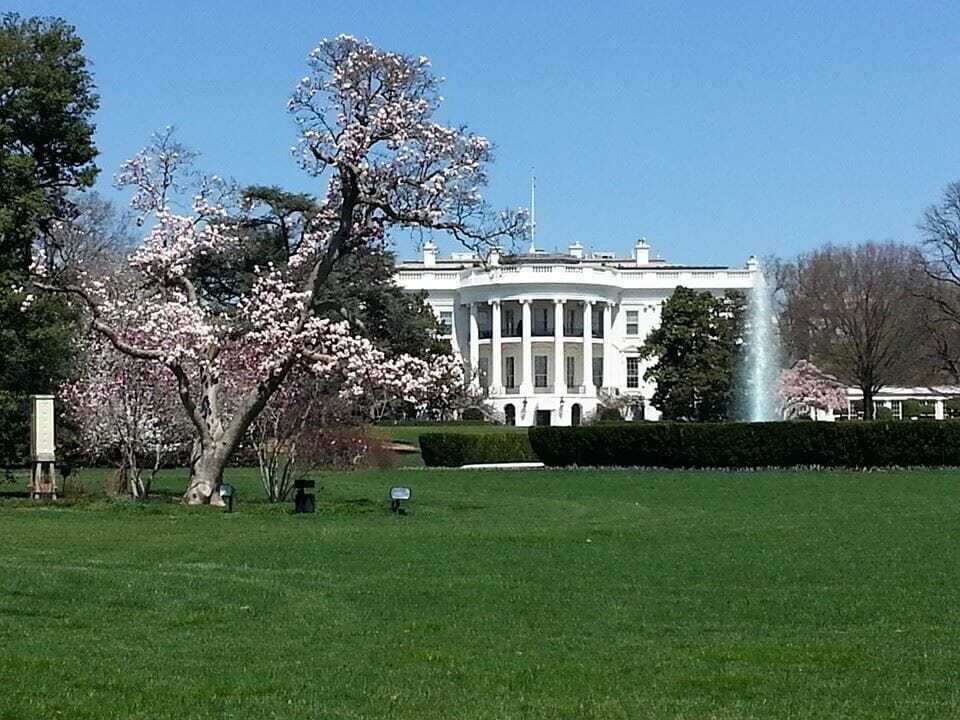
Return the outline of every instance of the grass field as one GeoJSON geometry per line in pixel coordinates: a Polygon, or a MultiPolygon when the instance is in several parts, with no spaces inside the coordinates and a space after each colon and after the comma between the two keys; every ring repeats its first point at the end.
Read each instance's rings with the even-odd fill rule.
{"type": "MultiPolygon", "coordinates": [[[[0,497],[0,718],[810,718],[955,718],[960,716],[960,500],[956,472],[756,474],[592,472],[479,472],[403,469],[322,476],[318,514],[300,517],[262,502],[253,473],[237,470],[227,479],[241,487],[236,514],[181,507],[172,500],[185,479],[175,472],[163,478],[161,499],[142,504],[98,498],[49,506],[0,497]],[[409,517],[395,517],[386,512],[386,492],[393,483],[409,484],[415,493],[409,517]]],[[[87,473],[83,481],[92,488],[103,473],[87,473]]]]}
{"type": "Polygon", "coordinates": [[[378,426],[375,431],[395,441],[416,444],[420,435],[426,433],[486,434],[495,433],[526,433],[529,429],[524,427],[497,425],[463,425],[451,424],[449,425],[400,425],[392,426],[388,425],[378,426]]]}

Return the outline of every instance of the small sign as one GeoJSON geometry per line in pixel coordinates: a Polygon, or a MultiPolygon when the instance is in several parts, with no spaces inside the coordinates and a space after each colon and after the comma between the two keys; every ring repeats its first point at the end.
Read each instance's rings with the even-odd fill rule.
{"type": "Polygon", "coordinates": [[[55,439],[54,395],[33,395],[31,399],[31,453],[34,462],[55,462],[55,439]]]}

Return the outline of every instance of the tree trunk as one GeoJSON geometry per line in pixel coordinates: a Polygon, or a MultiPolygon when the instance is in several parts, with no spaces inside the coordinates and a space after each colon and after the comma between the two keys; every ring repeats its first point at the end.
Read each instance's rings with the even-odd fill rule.
{"type": "Polygon", "coordinates": [[[208,504],[216,506],[224,506],[224,501],[220,498],[217,488],[222,482],[223,472],[226,462],[226,456],[214,448],[199,447],[198,453],[191,467],[191,474],[188,486],[182,500],[189,505],[197,505],[208,504]]]}
{"type": "Polygon", "coordinates": [[[863,387],[862,390],[863,396],[864,420],[875,420],[874,395],[872,387],[863,387]]]}

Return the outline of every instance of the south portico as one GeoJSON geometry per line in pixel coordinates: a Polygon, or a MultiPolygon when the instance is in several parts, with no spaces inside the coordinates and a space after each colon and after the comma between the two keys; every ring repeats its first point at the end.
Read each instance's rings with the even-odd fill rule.
{"type": "Polygon", "coordinates": [[[509,293],[485,293],[480,297],[465,297],[461,305],[468,318],[468,366],[473,386],[494,408],[503,414],[505,423],[527,426],[537,424],[578,424],[595,411],[602,388],[615,371],[609,366],[616,353],[612,345],[612,325],[617,302],[616,294],[604,292],[561,294],[563,288],[511,288],[509,293]]]}

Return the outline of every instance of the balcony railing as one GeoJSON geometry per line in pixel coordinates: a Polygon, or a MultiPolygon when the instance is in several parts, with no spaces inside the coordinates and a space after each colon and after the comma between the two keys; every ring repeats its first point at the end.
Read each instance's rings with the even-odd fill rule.
{"type": "Polygon", "coordinates": [[[508,386],[504,388],[504,393],[508,395],[512,395],[519,394],[519,387],[515,386],[508,386]]]}
{"type": "Polygon", "coordinates": [[[532,336],[539,337],[552,337],[554,334],[553,328],[548,326],[538,325],[534,325],[532,329],[532,336]]]}
{"type": "Polygon", "coordinates": [[[553,388],[549,386],[534,386],[534,394],[548,394],[552,392],[553,388]]]}
{"type": "Polygon", "coordinates": [[[568,337],[583,337],[583,325],[576,325],[564,324],[564,335],[568,337]]]}

